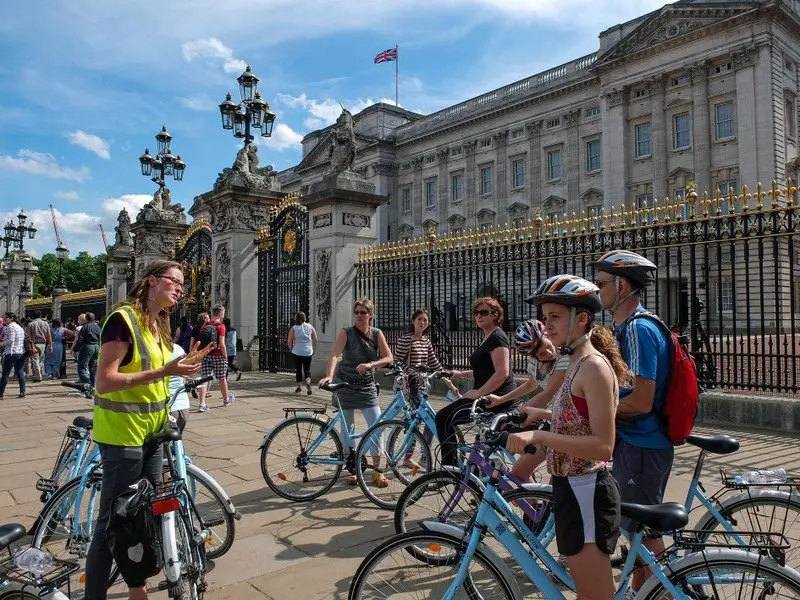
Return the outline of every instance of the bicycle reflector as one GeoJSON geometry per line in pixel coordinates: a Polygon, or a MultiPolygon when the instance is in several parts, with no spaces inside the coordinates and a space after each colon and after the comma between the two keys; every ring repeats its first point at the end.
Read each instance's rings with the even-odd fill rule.
{"type": "Polygon", "coordinates": [[[152,507],[152,511],[153,515],[158,516],[178,510],[180,506],[180,500],[176,497],[171,497],[153,502],[152,507]]]}

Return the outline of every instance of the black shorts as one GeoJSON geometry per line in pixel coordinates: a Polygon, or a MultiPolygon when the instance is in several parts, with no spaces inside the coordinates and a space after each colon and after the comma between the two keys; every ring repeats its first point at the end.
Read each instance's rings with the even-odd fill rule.
{"type": "MultiPolygon", "coordinates": [[[[618,437],[613,455],[613,475],[618,484],[622,501],[626,502],[650,505],[662,503],[666,487],[673,463],[674,455],[674,448],[670,447],[662,449],[645,448],[631,445],[618,437]]],[[[628,519],[623,519],[622,526],[625,531],[632,531],[634,524],[628,519]]]]}
{"type": "Polygon", "coordinates": [[[558,552],[566,556],[572,556],[578,554],[586,543],[594,543],[602,553],[611,555],[615,550],[620,531],[620,496],[617,484],[610,472],[604,469],[595,473],[571,477],[553,477],[553,511],[555,522],[558,552]]]}

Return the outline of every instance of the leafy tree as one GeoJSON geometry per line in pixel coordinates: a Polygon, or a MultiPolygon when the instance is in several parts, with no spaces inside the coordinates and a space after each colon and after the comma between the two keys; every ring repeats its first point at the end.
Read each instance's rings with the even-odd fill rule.
{"type": "MultiPolygon", "coordinates": [[[[103,287],[106,282],[106,254],[91,256],[85,251],[81,251],[76,257],[65,259],[63,266],[63,278],[67,289],[71,292],[84,291],[103,287]]],[[[50,253],[43,255],[41,259],[34,259],[34,264],[40,269],[34,280],[34,295],[38,297],[51,295],[53,289],[57,286],[59,279],[59,262],[56,255],[50,253]]]]}

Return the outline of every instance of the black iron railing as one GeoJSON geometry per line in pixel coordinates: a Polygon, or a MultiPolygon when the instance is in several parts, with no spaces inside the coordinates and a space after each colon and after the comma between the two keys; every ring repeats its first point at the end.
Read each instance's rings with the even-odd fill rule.
{"type": "MultiPolygon", "coordinates": [[[[657,281],[643,294],[643,304],[675,329],[689,334],[702,386],[797,393],[799,380],[800,254],[796,246],[798,187],[773,185],[769,190],[758,185],[754,193],[700,199],[692,192],[686,201],[655,203],[649,208],[603,212],[600,217],[542,221],[539,217],[521,227],[498,228],[442,237],[430,232],[428,238],[362,249],[357,266],[356,296],[372,298],[376,304],[376,322],[392,344],[406,328],[414,309],[425,306],[432,313],[432,340],[444,364],[465,369],[480,337],[471,318],[471,302],[479,296],[494,296],[505,308],[504,328],[510,332],[521,321],[536,315],[524,300],[544,278],[559,273],[570,273],[594,279],[589,263],[607,250],[622,248],[637,251],[659,265],[657,281]]],[[[512,367],[517,374],[525,371],[524,358],[512,352],[512,367]]],[[[598,318],[608,324],[612,323],[606,312],[598,318]]]]}

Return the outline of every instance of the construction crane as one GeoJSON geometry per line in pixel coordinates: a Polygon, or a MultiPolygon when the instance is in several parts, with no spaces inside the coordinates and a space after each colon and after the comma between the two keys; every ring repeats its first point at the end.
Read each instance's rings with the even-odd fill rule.
{"type": "Polygon", "coordinates": [[[61,236],[60,231],[58,224],[57,219],[53,206],[49,205],[51,213],[53,225],[55,233],[59,248],[67,249],[67,247],[63,240],[61,236]]]}
{"type": "Polygon", "coordinates": [[[108,252],[108,250],[109,246],[106,234],[103,227],[102,223],[98,223],[98,227],[99,227],[106,252],[108,252]]]}

